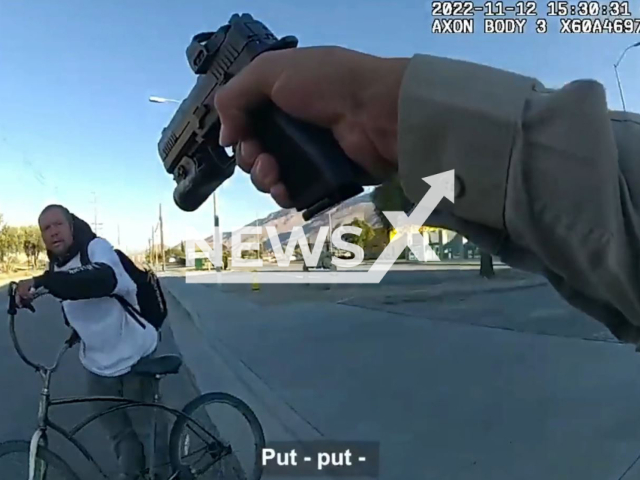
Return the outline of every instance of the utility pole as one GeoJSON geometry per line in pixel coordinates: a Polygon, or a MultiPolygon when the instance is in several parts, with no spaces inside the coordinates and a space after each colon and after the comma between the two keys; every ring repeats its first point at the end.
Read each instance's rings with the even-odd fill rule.
{"type": "Polygon", "coordinates": [[[162,210],[162,206],[160,203],[159,208],[159,219],[160,239],[161,249],[162,267],[162,271],[165,271],[165,247],[164,243],[163,224],[162,210]]]}
{"type": "Polygon", "coordinates": [[[98,223],[97,204],[97,196],[95,192],[92,192],[93,196],[94,211],[94,215],[93,230],[96,235],[99,235],[99,228],[103,225],[100,223],[98,223]]]}
{"type": "Polygon", "coordinates": [[[151,233],[151,242],[150,261],[151,265],[155,265],[155,226],[152,226],[151,233]]]}
{"type": "MultiPolygon", "coordinates": [[[[219,229],[219,218],[217,212],[217,196],[215,190],[213,193],[214,225],[214,238],[213,236],[214,249],[221,249],[220,256],[223,257],[222,252],[222,244],[221,235],[219,229]]],[[[218,272],[222,271],[220,265],[215,265],[215,271],[218,272]]]]}
{"type": "MultiPolygon", "coordinates": [[[[159,255],[160,257],[159,250],[159,246],[156,242],[155,255],[155,264],[157,269],[159,262],[159,255]]],[[[157,223],[154,227],[154,239],[158,229],[158,225],[157,223]]]]}
{"type": "Polygon", "coordinates": [[[117,240],[118,248],[121,249],[121,242],[120,231],[120,227],[118,223],[117,228],[117,240]]]}

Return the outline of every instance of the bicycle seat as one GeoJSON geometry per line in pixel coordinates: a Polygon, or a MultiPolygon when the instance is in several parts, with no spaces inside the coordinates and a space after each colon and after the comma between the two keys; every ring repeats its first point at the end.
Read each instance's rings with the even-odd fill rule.
{"type": "Polygon", "coordinates": [[[168,354],[150,358],[142,359],[132,367],[131,371],[139,375],[144,376],[169,375],[178,373],[182,365],[182,360],[180,356],[168,354]]]}

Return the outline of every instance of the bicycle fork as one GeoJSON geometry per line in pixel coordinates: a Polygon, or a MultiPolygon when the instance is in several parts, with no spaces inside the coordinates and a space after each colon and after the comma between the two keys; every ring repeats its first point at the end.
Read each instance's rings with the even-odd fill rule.
{"type": "Polygon", "coordinates": [[[43,480],[46,476],[46,463],[38,460],[37,453],[40,446],[47,448],[48,444],[47,434],[46,432],[48,416],[48,411],[50,400],[50,378],[51,372],[47,371],[44,375],[44,385],[40,397],[38,413],[38,427],[36,431],[33,435],[30,443],[29,458],[29,480],[43,480]]]}
{"type": "Polygon", "coordinates": [[[38,462],[37,455],[38,448],[41,446],[46,446],[46,435],[43,429],[39,428],[33,435],[30,443],[29,464],[29,480],[41,480],[45,478],[45,470],[46,464],[38,462]]]}

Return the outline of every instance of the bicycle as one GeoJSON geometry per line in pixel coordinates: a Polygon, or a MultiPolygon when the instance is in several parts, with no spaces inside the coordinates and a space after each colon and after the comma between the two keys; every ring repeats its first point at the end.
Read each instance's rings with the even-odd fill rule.
{"type": "MultiPolygon", "coordinates": [[[[74,437],[83,429],[97,419],[112,412],[137,407],[153,409],[153,432],[157,432],[156,411],[160,410],[173,415],[175,419],[169,435],[169,453],[172,472],[166,480],[193,480],[200,477],[228,457],[237,476],[242,480],[259,480],[262,476],[261,452],[265,445],[264,431],[257,417],[247,404],[238,398],[224,392],[212,392],[203,394],[189,401],[180,411],[159,403],[159,382],[165,376],[179,373],[183,361],[178,355],[162,355],[137,364],[133,369],[137,374],[154,378],[154,402],[147,403],[121,397],[94,396],[51,399],[50,394],[51,379],[65,353],[80,341],[74,333],[67,339],[49,368],[27,359],[18,341],[15,329],[15,318],[18,308],[15,298],[17,283],[11,282],[9,286],[9,329],[14,348],[23,362],[35,370],[42,377],[43,385],[41,392],[37,420],[37,428],[30,441],[22,440],[11,440],[0,443],[0,459],[12,454],[28,455],[28,480],[81,480],[64,459],[48,448],[48,431],[52,430],[74,446],[82,455],[100,474],[104,480],[111,480],[86,448],[74,437]],[[232,448],[193,418],[201,408],[205,413],[205,422],[210,421],[206,409],[215,403],[228,405],[238,411],[249,425],[256,449],[251,472],[240,471],[232,448]],[[112,402],[114,406],[89,416],[67,431],[49,419],[49,409],[55,406],[86,403],[90,402],[112,402]],[[207,461],[203,467],[192,467],[184,462],[198,454],[207,461]],[[200,438],[205,444],[198,449],[192,449],[192,443],[200,438]],[[52,471],[60,476],[51,476],[52,471]]],[[[150,440],[148,465],[143,474],[142,480],[156,480],[156,468],[168,465],[153,465],[156,439],[153,434],[150,440]]],[[[35,293],[33,300],[49,293],[43,290],[35,293]]],[[[35,313],[34,305],[30,304],[25,307],[35,313]]],[[[0,468],[3,478],[8,473],[0,468]]]]}

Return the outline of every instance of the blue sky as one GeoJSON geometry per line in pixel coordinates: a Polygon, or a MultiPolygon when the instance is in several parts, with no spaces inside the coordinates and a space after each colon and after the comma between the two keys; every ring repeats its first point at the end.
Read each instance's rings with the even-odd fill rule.
{"type": "MultiPolygon", "coordinates": [[[[187,96],[196,79],[186,63],[185,50],[194,33],[218,29],[234,13],[250,13],[262,21],[278,36],[297,35],[302,46],[335,44],[383,56],[409,56],[424,53],[473,61],[536,77],[553,88],[579,78],[592,78],[604,83],[612,109],[622,108],[612,65],[624,47],[638,40],[638,36],[609,34],[559,35],[559,21],[550,20],[548,34],[534,34],[532,18],[524,35],[447,35],[431,33],[430,2],[407,0],[362,0],[309,2],[289,0],[249,1],[97,0],[0,0],[0,212],[13,224],[34,224],[41,207],[55,200],[91,222],[94,214],[93,195],[95,191],[102,235],[116,244],[119,224],[123,248],[146,247],[161,202],[163,206],[167,244],[181,241],[189,226],[208,234],[213,224],[211,201],[206,202],[196,213],[181,212],[172,201],[173,181],[164,171],[157,152],[157,143],[161,130],[169,121],[177,105],[148,103],[151,94],[180,100],[187,96]]],[[[278,208],[269,197],[254,190],[247,175],[239,170],[218,192],[219,213],[223,230],[235,229],[278,208]]],[[[640,91],[632,84],[640,75],[640,49],[630,51],[620,69],[628,109],[640,111],[640,91]]],[[[633,15],[640,17],[640,1],[632,0],[633,15]]],[[[476,32],[481,31],[482,17],[477,17],[476,32]]],[[[545,1],[539,1],[539,10],[546,10],[545,1]]]]}

